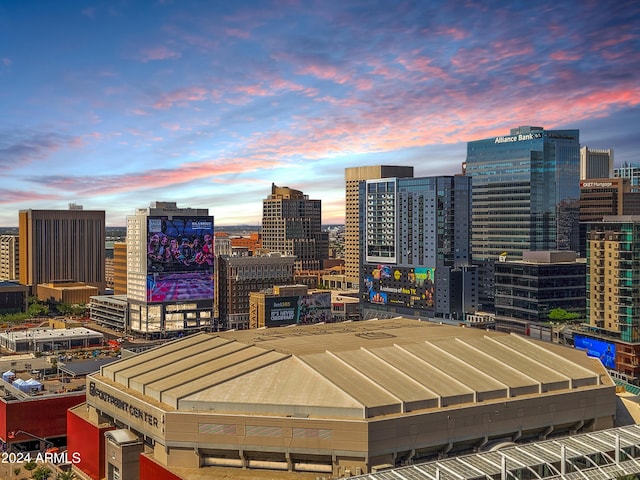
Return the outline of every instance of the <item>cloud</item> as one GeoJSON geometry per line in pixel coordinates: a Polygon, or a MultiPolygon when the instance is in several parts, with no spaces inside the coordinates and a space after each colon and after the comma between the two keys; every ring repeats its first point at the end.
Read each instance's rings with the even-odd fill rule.
{"type": "Polygon", "coordinates": [[[170,59],[176,59],[181,57],[180,53],[176,51],[163,46],[147,49],[140,51],[140,57],[141,61],[145,63],[153,61],[165,60],[170,59]]]}
{"type": "Polygon", "coordinates": [[[27,130],[20,131],[10,131],[0,132],[0,166],[5,169],[12,169],[18,166],[22,166],[37,160],[41,160],[66,147],[80,147],[83,143],[81,138],[50,132],[27,130]]]}
{"type": "Polygon", "coordinates": [[[231,37],[234,37],[242,39],[246,39],[250,38],[251,34],[249,31],[232,28],[228,28],[226,29],[225,30],[225,34],[231,37]]]}
{"type": "MultiPolygon", "coordinates": [[[[26,199],[24,190],[18,190],[2,189],[0,192],[0,204],[13,204],[25,201],[26,199]]],[[[60,200],[62,196],[55,194],[50,194],[39,192],[30,192],[27,199],[31,202],[60,200]]]]}
{"type": "Polygon", "coordinates": [[[167,109],[176,105],[181,106],[185,106],[192,102],[200,102],[205,100],[209,97],[209,92],[207,89],[200,87],[187,87],[178,89],[163,95],[154,103],[154,108],[159,109],[167,109]]]}
{"type": "Polygon", "coordinates": [[[86,7],[81,11],[82,15],[83,15],[89,18],[94,19],[96,16],[97,9],[94,7],[86,7]]]}
{"type": "Polygon", "coordinates": [[[560,51],[553,52],[550,56],[550,58],[556,61],[562,61],[567,62],[580,60],[583,57],[572,52],[566,51],[560,51]]]}
{"type": "Polygon", "coordinates": [[[10,58],[6,57],[4,57],[3,59],[2,57],[2,62],[5,67],[11,67],[13,62],[12,61],[10,58]]]}
{"type": "Polygon", "coordinates": [[[164,168],[117,175],[105,175],[71,176],[51,175],[44,178],[40,176],[30,176],[26,180],[33,183],[45,185],[49,188],[88,197],[118,194],[135,191],[172,187],[196,181],[218,179],[224,176],[243,174],[251,171],[274,168],[281,166],[282,162],[272,159],[254,156],[248,157],[219,158],[214,160],[184,163],[174,168],[164,168]]]}

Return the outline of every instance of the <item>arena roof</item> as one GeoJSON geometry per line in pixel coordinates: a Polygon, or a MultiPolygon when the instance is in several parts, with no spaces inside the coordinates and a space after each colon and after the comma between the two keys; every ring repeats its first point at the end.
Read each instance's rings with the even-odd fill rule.
{"type": "Polygon", "coordinates": [[[424,409],[466,405],[488,401],[502,401],[518,396],[560,392],[612,383],[599,361],[578,350],[514,335],[405,319],[392,319],[335,324],[302,326],[193,335],[103,367],[100,374],[107,379],[178,410],[226,413],[333,418],[370,419],[384,415],[401,414],[424,409]]]}
{"type": "Polygon", "coordinates": [[[352,477],[370,480],[467,480],[483,478],[521,479],[519,478],[556,479],[606,480],[640,474],[640,425],[622,427],[510,447],[493,451],[449,458],[352,477]]]}

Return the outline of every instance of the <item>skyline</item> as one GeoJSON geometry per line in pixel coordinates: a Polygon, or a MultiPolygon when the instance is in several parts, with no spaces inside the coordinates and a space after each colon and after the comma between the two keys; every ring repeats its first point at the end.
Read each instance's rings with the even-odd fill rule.
{"type": "Polygon", "coordinates": [[[495,2],[300,2],[292,1],[221,3],[205,2],[60,2],[32,5],[21,1],[0,5],[0,101],[4,108],[0,120],[0,227],[16,226],[20,209],[67,209],[69,202],[83,205],[85,210],[105,210],[107,226],[125,226],[125,217],[155,201],[173,201],[180,207],[208,208],[217,226],[260,223],[263,201],[271,192],[271,183],[303,191],[311,199],[322,199],[323,224],[344,224],[344,167],[379,164],[415,166],[415,176],[459,174],[466,155],[466,142],[505,134],[519,125],[580,129],[580,143],[591,148],[615,148],[615,164],[640,162],[637,127],[640,123],[640,12],[639,2],[555,2],[502,4],[495,2]]]}

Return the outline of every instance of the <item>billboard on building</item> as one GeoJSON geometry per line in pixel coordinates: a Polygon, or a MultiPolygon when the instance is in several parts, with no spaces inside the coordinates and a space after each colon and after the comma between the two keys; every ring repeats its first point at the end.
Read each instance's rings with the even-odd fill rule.
{"type": "Polygon", "coordinates": [[[421,267],[409,268],[386,265],[364,264],[365,275],[363,281],[364,285],[363,298],[368,302],[382,305],[387,304],[419,309],[433,309],[435,297],[435,268],[421,267]]]}
{"type": "Polygon", "coordinates": [[[214,299],[214,252],[213,217],[165,216],[147,218],[147,302],[166,302],[214,299]]]}
{"type": "Polygon", "coordinates": [[[574,335],[574,344],[575,348],[586,351],[588,356],[599,358],[606,368],[615,369],[615,365],[616,345],[612,343],[579,335],[574,335]]]}
{"type": "Polygon", "coordinates": [[[298,321],[298,316],[299,308],[298,304],[299,296],[292,296],[290,297],[270,297],[265,299],[265,325],[268,327],[275,327],[296,324],[298,321]]]}
{"type": "Polygon", "coordinates": [[[331,309],[331,296],[330,292],[322,292],[305,295],[285,297],[271,297],[265,299],[265,326],[272,327],[300,324],[310,324],[333,321],[331,309]]]}

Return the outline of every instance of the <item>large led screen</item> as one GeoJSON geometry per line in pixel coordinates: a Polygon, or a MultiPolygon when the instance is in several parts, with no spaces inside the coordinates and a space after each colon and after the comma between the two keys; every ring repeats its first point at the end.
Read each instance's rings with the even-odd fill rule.
{"type": "Polygon", "coordinates": [[[149,217],[147,227],[148,234],[147,243],[147,302],[168,302],[214,299],[214,250],[213,217],[165,217],[149,217]]]}
{"type": "Polygon", "coordinates": [[[435,298],[435,268],[418,267],[414,268],[397,267],[383,264],[376,265],[364,265],[365,275],[363,279],[363,299],[371,303],[385,305],[397,305],[412,308],[426,309],[433,308],[435,298]]]}
{"type": "Polygon", "coordinates": [[[298,304],[299,296],[293,296],[291,297],[285,297],[265,298],[265,325],[268,327],[273,327],[290,325],[298,323],[299,308],[298,304]]]}
{"type": "Polygon", "coordinates": [[[330,322],[333,320],[331,310],[331,292],[321,293],[299,296],[298,306],[299,314],[298,323],[303,324],[310,324],[326,322],[330,322]]]}
{"type": "Polygon", "coordinates": [[[616,348],[615,344],[608,342],[578,335],[574,335],[574,344],[575,348],[585,350],[588,356],[599,358],[606,368],[615,369],[615,360],[616,348]]]}
{"type": "Polygon", "coordinates": [[[333,317],[331,311],[331,296],[330,292],[319,293],[299,296],[266,298],[265,301],[265,325],[268,327],[273,327],[297,324],[310,324],[326,322],[333,322],[333,317]]]}

